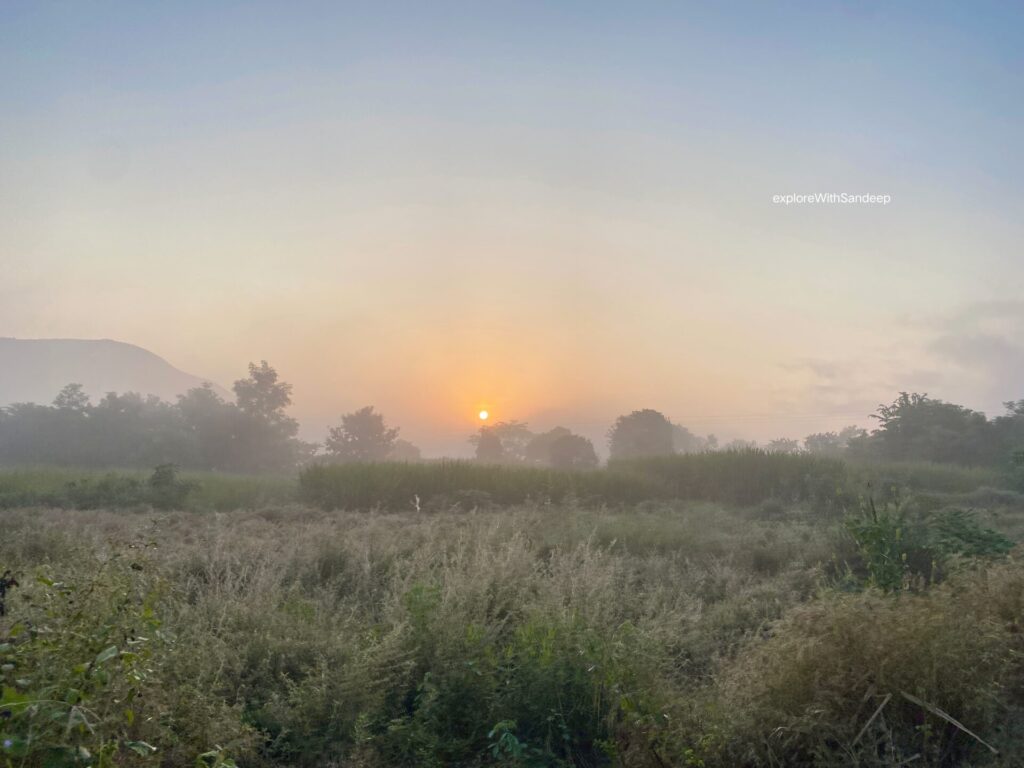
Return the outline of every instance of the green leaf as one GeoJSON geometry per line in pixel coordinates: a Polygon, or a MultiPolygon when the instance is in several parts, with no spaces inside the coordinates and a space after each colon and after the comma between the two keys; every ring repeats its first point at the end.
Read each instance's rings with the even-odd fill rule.
{"type": "Polygon", "coordinates": [[[144,757],[154,754],[157,750],[155,747],[144,741],[126,741],[125,746],[139,755],[144,757]]]}
{"type": "Polygon", "coordinates": [[[118,650],[117,646],[112,645],[100,652],[96,657],[94,661],[94,665],[99,665],[117,656],[118,654],[118,650]]]}

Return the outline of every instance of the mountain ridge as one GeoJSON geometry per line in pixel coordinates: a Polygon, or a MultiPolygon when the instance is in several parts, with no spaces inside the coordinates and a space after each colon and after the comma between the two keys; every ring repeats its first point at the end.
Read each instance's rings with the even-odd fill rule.
{"type": "Polygon", "coordinates": [[[18,402],[50,403],[63,386],[69,383],[79,383],[94,402],[109,392],[137,392],[144,395],[154,395],[172,402],[179,395],[208,381],[221,396],[229,397],[229,393],[210,379],[182,371],[157,354],[138,345],[112,339],[83,339],[61,338],[28,339],[0,336],[0,407],[18,402]]]}

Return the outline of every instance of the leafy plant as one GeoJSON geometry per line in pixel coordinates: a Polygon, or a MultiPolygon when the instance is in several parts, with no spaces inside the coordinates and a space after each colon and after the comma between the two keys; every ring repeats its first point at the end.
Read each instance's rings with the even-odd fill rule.
{"type": "Polygon", "coordinates": [[[9,758],[19,758],[20,765],[83,766],[141,765],[158,762],[155,747],[145,740],[146,725],[137,721],[135,701],[151,686],[152,653],[163,642],[159,620],[152,609],[156,593],[128,566],[115,559],[92,578],[80,583],[56,581],[43,570],[36,577],[30,615],[9,628],[0,649],[3,689],[0,698],[0,734],[9,758]]]}
{"type": "Polygon", "coordinates": [[[972,511],[953,508],[913,514],[909,504],[898,502],[885,504],[880,511],[872,498],[862,505],[862,514],[846,518],[845,527],[855,542],[867,576],[867,585],[891,592],[904,588],[909,577],[921,577],[927,582],[937,579],[959,559],[994,557],[1005,555],[1015,546],[1012,541],[998,532],[981,526],[972,511]]]}

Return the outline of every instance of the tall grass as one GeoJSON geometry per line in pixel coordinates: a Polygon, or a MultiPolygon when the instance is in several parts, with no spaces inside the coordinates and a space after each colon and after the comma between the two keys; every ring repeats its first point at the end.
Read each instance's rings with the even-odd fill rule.
{"type": "Polygon", "coordinates": [[[632,473],[609,470],[565,471],[528,467],[485,465],[464,461],[444,461],[427,464],[376,463],[311,466],[301,473],[299,480],[301,500],[328,509],[364,509],[378,507],[395,510],[458,505],[466,506],[513,505],[531,501],[557,504],[572,498],[588,503],[592,502],[613,504],[632,503],[655,496],[655,490],[645,478],[632,473]]]}
{"type": "MultiPolygon", "coordinates": [[[[744,450],[660,457],[614,462],[604,469],[573,472],[532,467],[484,465],[461,460],[421,464],[384,463],[310,466],[297,477],[274,475],[237,475],[209,472],[181,472],[179,478],[191,487],[183,506],[190,510],[229,511],[302,501],[326,509],[438,510],[457,507],[467,509],[535,503],[628,506],[644,501],[699,500],[751,506],[768,501],[809,505],[820,511],[851,509],[859,496],[873,495],[882,500],[922,488],[934,493],[959,494],[1006,485],[1007,478],[993,470],[930,464],[849,464],[833,458],[744,450]]],[[[145,506],[145,501],[132,488],[145,481],[150,473],[131,470],[105,471],[36,467],[0,469],[0,508],[57,506],[75,508],[128,507],[145,506]]]]}
{"type": "Polygon", "coordinates": [[[0,670],[6,690],[54,702],[45,713],[0,718],[0,735],[27,750],[13,765],[46,766],[48,748],[108,750],[122,765],[188,765],[206,753],[256,768],[332,766],[660,766],[895,765],[920,753],[920,765],[995,765],[1022,745],[1024,689],[1024,570],[1017,561],[963,567],[947,585],[897,596],[840,592],[826,574],[849,550],[841,524],[828,517],[785,508],[670,501],[617,509],[531,503],[472,514],[405,512],[379,516],[292,505],[229,513],[18,510],[1,512],[0,569],[12,568],[23,584],[10,592],[0,627],[0,670]],[[72,688],[101,716],[82,729],[65,704],[72,688]],[[944,712],[1000,751],[997,756],[934,712],[944,712]],[[6,642],[16,624],[34,629],[6,642]]]}
{"type": "Polygon", "coordinates": [[[469,462],[447,461],[434,464],[360,464],[312,466],[301,473],[299,481],[302,500],[329,509],[356,509],[376,507],[399,510],[425,505],[520,504],[530,500],[558,504],[572,498],[584,504],[625,505],[644,500],[700,500],[749,505],[772,499],[782,502],[808,502],[830,507],[852,497],[847,491],[848,473],[843,461],[806,455],[785,455],[756,450],[747,450],[659,457],[613,462],[605,469],[576,472],[523,467],[481,465],[469,462]]]}
{"type": "MultiPolygon", "coordinates": [[[[134,470],[117,470],[105,471],[86,469],[45,467],[0,468],[0,509],[25,507],[110,508],[146,506],[131,489],[146,482],[152,471],[134,470]]],[[[184,471],[177,476],[191,488],[185,498],[184,508],[191,510],[226,511],[241,509],[253,509],[274,504],[285,504],[295,501],[297,496],[296,478],[282,475],[247,475],[212,472],[184,471]]]]}

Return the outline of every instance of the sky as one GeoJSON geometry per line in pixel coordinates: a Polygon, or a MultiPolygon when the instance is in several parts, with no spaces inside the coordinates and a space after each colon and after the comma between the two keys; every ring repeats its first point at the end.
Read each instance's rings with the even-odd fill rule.
{"type": "Polygon", "coordinates": [[[230,386],[252,360],[267,359],[294,388],[294,414],[314,439],[341,414],[371,403],[429,454],[464,452],[479,409],[542,429],[564,424],[600,442],[616,415],[649,406],[698,433],[762,440],[871,423],[868,414],[902,390],[919,391],[996,414],[1004,400],[1024,398],[1024,5],[1014,2],[804,2],[58,3],[0,2],[0,336],[118,339],[150,349],[184,370],[230,386]],[[886,194],[888,204],[781,204],[772,196],[801,193],[886,194]]]}

